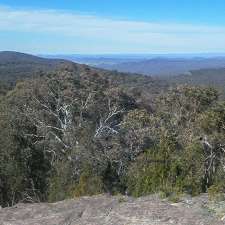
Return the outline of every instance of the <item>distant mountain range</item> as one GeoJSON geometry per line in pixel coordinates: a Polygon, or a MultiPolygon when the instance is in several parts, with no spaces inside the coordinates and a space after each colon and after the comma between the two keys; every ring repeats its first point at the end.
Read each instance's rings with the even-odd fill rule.
{"type": "Polygon", "coordinates": [[[100,76],[108,79],[116,86],[122,86],[125,88],[144,88],[149,89],[150,86],[152,90],[156,90],[152,92],[157,92],[166,87],[167,83],[166,81],[157,79],[153,79],[149,76],[145,76],[138,74],[121,73],[114,71],[114,72],[107,70],[91,67],[87,65],[75,63],[68,60],[55,58],[55,59],[44,58],[23,53],[6,51],[0,53],[0,87],[6,84],[13,87],[18,80],[22,80],[32,78],[39,76],[44,76],[51,72],[56,72],[60,70],[64,70],[70,68],[70,70],[79,75],[85,74],[87,76],[91,76],[96,73],[100,76]]]}
{"type": "Polygon", "coordinates": [[[173,76],[183,74],[191,74],[191,71],[195,70],[213,68],[225,68],[225,58],[222,57],[218,58],[195,58],[187,59],[177,58],[173,59],[157,58],[142,61],[134,62],[125,62],[112,65],[104,64],[97,65],[100,67],[106,69],[113,70],[117,70],[121,72],[128,72],[154,76],[173,76]]]}
{"type": "Polygon", "coordinates": [[[14,83],[18,80],[21,79],[33,77],[42,73],[50,72],[67,63],[75,65],[82,70],[90,68],[84,65],[75,64],[70,61],[75,61],[84,64],[88,64],[97,67],[96,71],[111,77],[115,76],[120,79],[119,84],[124,86],[134,84],[136,79],[138,79],[138,86],[145,85],[146,82],[151,82],[152,80],[144,76],[140,76],[137,74],[142,74],[156,76],[161,79],[155,79],[154,84],[166,81],[165,83],[176,84],[204,85],[218,87],[224,89],[225,85],[225,57],[213,57],[175,58],[171,56],[168,58],[154,58],[146,60],[143,60],[142,56],[100,56],[89,56],[75,55],[66,57],[61,54],[62,59],[58,56],[47,56],[49,57],[53,57],[53,59],[45,58],[17,52],[0,52],[0,81],[4,81],[14,83]],[[114,70],[125,72],[123,76],[118,75],[119,73],[114,70]],[[113,70],[115,71],[113,73],[105,71],[104,69],[113,70]],[[136,75],[132,75],[128,73],[136,73],[136,75]]]}
{"type": "Polygon", "coordinates": [[[94,66],[100,68],[111,70],[116,70],[120,72],[138,73],[141,74],[155,76],[174,76],[182,74],[190,74],[190,72],[194,70],[205,69],[225,68],[225,55],[221,54],[194,54],[180,55],[176,54],[160,55],[155,54],[149,55],[76,55],[48,55],[44,57],[59,58],[69,60],[75,62],[89,65],[94,66]]]}

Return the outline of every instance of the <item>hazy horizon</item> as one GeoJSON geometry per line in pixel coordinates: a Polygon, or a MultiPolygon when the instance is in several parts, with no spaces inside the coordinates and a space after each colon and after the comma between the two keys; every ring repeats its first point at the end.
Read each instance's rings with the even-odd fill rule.
{"type": "Polygon", "coordinates": [[[120,57],[156,57],[160,56],[165,57],[178,57],[182,56],[193,57],[216,57],[225,56],[225,52],[218,53],[214,52],[210,52],[202,53],[204,52],[182,53],[176,53],[171,52],[167,53],[74,53],[76,52],[72,53],[40,53],[34,54],[36,53],[22,52],[24,53],[37,55],[42,56],[82,56],[105,57],[109,57],[113,56],[120,57]]]}

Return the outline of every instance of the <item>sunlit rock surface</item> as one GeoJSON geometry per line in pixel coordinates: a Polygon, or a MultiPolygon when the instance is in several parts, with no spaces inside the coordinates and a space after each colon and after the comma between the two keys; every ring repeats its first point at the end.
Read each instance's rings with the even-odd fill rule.
{"type": "Polygon", "coordinates": [[[178,225],[220,225],[225,224],[223,220],[223,207],[220,207],[220,215],[216,215],[214,206],[213,210],[209,203],[206,195],[194,198],[186,198],[178,203],[172,203],[166,200],[163,200],[156,196],[143,197],[138,199],[128,197],[118,196],[98,195],[100,196],[89,197],[85,197],[78,199],[64,201],[51,204],[47,203],[27,204],[19,204],[13,207],[9,208],[0,209],[0,224],[3,225],[178,225]]]}

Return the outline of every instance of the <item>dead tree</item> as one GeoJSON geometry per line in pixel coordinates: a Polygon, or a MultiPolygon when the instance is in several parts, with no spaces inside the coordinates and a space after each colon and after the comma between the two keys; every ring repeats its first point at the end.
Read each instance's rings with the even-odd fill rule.
{"type": "Polygon", "coordinates": [[[223,168],[223,169],[225,173],[225,144],[218,143],[214,144],[210,143],[207,136],[204,136],[204,137],[200,139],[202,143],[205,155],[205,171],[204,176],[206,180],[206,185],[209,185],[209,183],[213,175],[216,171],[216,170],[219,166],[223,168]]]}
{"type": "Polygon", "coordinates": [[[48,96],[32,96],[30,104],[24,104],[24,114],[26,117],[35,128],[33,133],[27,133],[23,135],[32,139],[34,145],[44,143],[44,147],[45,151],[51,153],[53,158],[54,159],[58,154],[55,149],[59,149],[61,153],[65,154],[67,150],[71,147],[70,139],[69,135],[72,124],[72,114],[71,110],[72,104],[65,101],[63,97],[58,93],[56,94],[49,90],[48,96]],[[51,142],[52,147],[49,147],[51,142]]]}
{"type": "Polygon", "coordinates": [[[120,125],[120,124],[115,123],[115,117],[123,113],[124,113],[124,109],[119,109],[118,106],[112,106],[111,100],[109,98],[108,100],[108,113],[107,113],[99,119],[99,124],[97,125],[94,137],[97,138],[105,137],[110,135],[117,134],[118,134],[118,129],[120,125]]]}

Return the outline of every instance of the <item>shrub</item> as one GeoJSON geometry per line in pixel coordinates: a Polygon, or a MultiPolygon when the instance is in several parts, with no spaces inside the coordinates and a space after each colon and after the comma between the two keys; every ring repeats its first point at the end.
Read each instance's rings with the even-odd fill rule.
{"type": "Polygon", "coordinates": [[[173,192],[177,188],[176,184],[178,180],[177,181],[177,176],[180,172],[180,167],[179,158],[176,154],[176,144],[175,140],[171,137],[165,137],[164,135],[161,139],[159,144],[142,155],[137,159],[137,161],[130,166],[127,179],[128,192],[137,197],[142,195],[146,195],[151,193],[155,193],[161,191],[167,193],[173,192]]]}
{"type": "Polygon", "coordinates": [[[48,190],[48,201],[52,202],[59,201],[63,200],[63,199],[71,197],[70,193],[70,189],[74,186],[75,182],[72,177],[72,172],[70,164],[65,162],[66,161],[59,162],[56,166],[57,169],[52,173],[50,179],[49,177],[48,190]]]}
{"type": "Polygon", "coordinates": [[[203,189],[204,183],[204,167],[203,152],[201,146],[196,144],[190,145],[188,148],[179,150],[176,145],[176,141],[172,137],[168,136],[167,137],[163,136],[160,142],[155,148],[149,150],[138,158],[136,162],[131,165],[128,172],[127,180],[127,184],[128,190],[130,194],[136,197],[153,193],[163,192],[165,196],[169,196],[175,193],[187,193],[193,195],[200,193],[203,189]]]}
{"type": "Polygon", "coordinates": [[[86,195],[90,196],[92,195],[96,195],[101,193],[104,192],[104,187],[103,182],[101,177],[94,174],[90,168],[86,168],[82,173],[79,180],[78,184],[74,186],[74,187],[71,191],[71,195],[74,197],[86,196],[86,195]]]}
{"type": "Polygon", "coordinates": [[[209,189],[208,187],[208,191],[209,199],[212,201],[221,201],[225,200],[225,196],[224,191],[225,193],[225,188],[224,184],[216,184],[212,185],[209,189]]]}
{"type": "Polygon", "coordinates": [[[197,195],[203,191],[205,191],[206,185],[205,177],[204,164],[205,162],[204,153],[203,149],[201,145],[197,143],[192,143],[184,149],[182,153],[182,168],[183,173],[182,176],[180,180],[180,184],[182,187],[182,192],[193,195],[197,195]]]}

